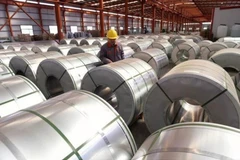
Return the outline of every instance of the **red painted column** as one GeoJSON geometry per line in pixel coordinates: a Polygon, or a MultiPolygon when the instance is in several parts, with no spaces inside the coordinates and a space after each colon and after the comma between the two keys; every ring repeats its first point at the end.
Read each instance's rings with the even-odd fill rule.
{"type": "Polygon", "coordinates": [[[55,11],[57,26],[58,32],[58,36],[59,40],[63,39],[63,31],[62,22],[61,13],[60,4],[59,3],[55,3],[55,11]]]}
{"type": "Polygon", "coordinates": [[[160,32],[162,31],[163,27],[163,20],[164,14],[164,10],[161,10],[161,19],[160,32]]]}
{"type": "Polygon", "coordinates": [[[104,33],[104,20],[103,7],[103,0],[99,0],[100,14],[100,26],[101,36],[104,37],[105,36],[104,33]]]}
{"type": "Polygon", "coordinates": [[[125,0],[125,35],[128,35],[128,0],[125,0]]]}
{"type": "Polygon", "coordinates": [[[13,38],[13,32],[11,22],[10,15],[9,17],[8,5],[5,5],[5,8],[7,19],[10,32],[10,34],[13,38]]]}
{"type": "Polygon", "coordinates": [[[152,19],[153,17],[152,22],[152,33],[154,33],[155,29],[155,25],[156,11],[156,7],[154,5],[152,8],[153,13],[152,11],[152,19]]]}
{"type": "Polygon", "coordinates": [[[144,11],[145,3],[144,5],[145,1],[142,1],[141,6],[141,30],[143,34],[144,32],[144,11]]]}

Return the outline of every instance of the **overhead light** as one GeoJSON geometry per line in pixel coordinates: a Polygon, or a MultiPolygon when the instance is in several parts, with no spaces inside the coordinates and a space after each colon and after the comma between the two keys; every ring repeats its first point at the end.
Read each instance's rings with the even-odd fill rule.
{"type": "Polygon", "coordinates": [[[54,4],[41,2],[38,4],[49,6],[54,6],[54,4]]]}

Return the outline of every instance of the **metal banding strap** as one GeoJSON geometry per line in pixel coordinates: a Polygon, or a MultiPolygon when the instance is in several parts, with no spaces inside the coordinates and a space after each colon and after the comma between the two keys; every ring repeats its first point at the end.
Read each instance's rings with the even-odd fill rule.
{"type": "Polygon", "coordinates": [[[172,104],[173,102],[163,89],[161,87],[159,83],[158,82],[156,83],[157,85],[164,94],[169,100],[172,104]]]}
{"type": "Polygon", "coordinates": [[[20,111],[27,112],[28,112],[35,115],[36,116],[40,118],[52,127],[65,141],[73,151],[73,153],[77,156],[79,160],[83,160],[79,154],[71,143],[68,139],[55,125],[49,120],[40,114],[34,111],[25,109],[26,110],[22,110],[20,111]]]}
{"type": "Polygon", "coordinates": [[[209,100],[200,106],[202,106],[203,107],[218,97],[227,91],[227,89],[224,89],[224,90],[209,100]]]}

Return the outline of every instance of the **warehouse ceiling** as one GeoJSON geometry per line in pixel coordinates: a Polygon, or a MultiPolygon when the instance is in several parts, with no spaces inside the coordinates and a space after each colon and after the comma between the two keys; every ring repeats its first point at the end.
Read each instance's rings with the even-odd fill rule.
{"type": "MultiPolygon", "coordinates": [[[[167,13],[169,12],[173,14],[182,14],[186,17],[198,22],[210,21],[211,19],[212,9],[216,7],[240,7],[240,0],[104,0],[103,1],[104,10],[121,14],[125,14],[125,2],[128,1],[128,5],[129,9],[128,13],[131,15],[141,16],[141,5],[142,1],[146,2],[145,3],[144,12],[144,16],[150,18],[152,17],[153,6],[156,6],[156,18],[159,19],[161,18],[161,12],[163,8],[167,13]]],[[[69,3],[92,9],[98,9],[99,7],[99,0],[45,0],[54,2],[59,1],[65,3],[69,3]]],[[[164,15],[164,19],[167,19],[168,14],[162,14],[164,15]]]]}

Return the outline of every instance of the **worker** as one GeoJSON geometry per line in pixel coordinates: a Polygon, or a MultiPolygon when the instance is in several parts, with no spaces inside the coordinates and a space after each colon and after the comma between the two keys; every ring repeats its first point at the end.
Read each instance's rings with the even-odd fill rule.
{"type": "Polygon", "coordinates": [[[101,48],[99,53],[101,61],[105,64],[106,64],[118,61],[124,59],[124,55],[123,48],[121,44],[117,42],[118,35],[116,31],[114,29],[110,29],[107,33],[108,42],[104,44],[101,48]]]}

